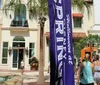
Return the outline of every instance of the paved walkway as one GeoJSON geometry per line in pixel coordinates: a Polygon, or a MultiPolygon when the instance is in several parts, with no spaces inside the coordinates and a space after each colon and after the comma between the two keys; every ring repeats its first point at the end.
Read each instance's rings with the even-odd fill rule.
{"type": "MultiPolygon", "coordinates": [[[[40,85],[42,84],[37,84],[39,73],[38,71],[25,71],[23,75],[21,75],[20,71],[0,71],[0,76],[4,76],[13,75],[18,75],[22,77],[23,81],[23,85],[40,85]]],[[[42,85],[49,85],[50,80],[50,76],[47,72],[46,70],[44,73],[45,84],[42,85]]]]}
{"type": "Polygon", "coordinates": [[[50,85],[50,83],[48,82],[43,83],[45,84],[40,84],[32,82],[30,83],[25,83],[22,85],[50,85]]]}
{"type": "MultiPolygon", "coordinates": [[[[21,77],[23,80],[23,85],[41,85],[43,84],[38,84],[37,81],[38,81],[39,73],[38,71],[25,71],[23,75],[21,75],[20,71],[0,71],[0,76],[5,76],[9,75],[7,76],[12,75],[17,75],[21,76],[21,77]]],[[[49,72],[48,74],[46,70],[44,73],[45,84],[42,85],[50,85],[50,77],[49,72]]],[[[76,75],[75,78],[75,82],[77,78],[77,77],[76,75]]],[[[1,84],[0,83],[0,85],[1,85],[1,84]]],[[[95,85],[96,85],[96,84],[95,83],[95,85]]]]}

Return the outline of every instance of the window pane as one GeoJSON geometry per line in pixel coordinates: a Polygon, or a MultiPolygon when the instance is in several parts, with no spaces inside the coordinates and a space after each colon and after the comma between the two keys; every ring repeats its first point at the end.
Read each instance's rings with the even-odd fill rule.
{"type": "Polygon", "coordinates": [[[16,6],[15,13],[15,20],[18,21],[20,20],[21,21],[25,22],[26,18],[26,9],[25,5],[21,4],[16,6]],[[20,6],[20,8],[17,7],[18,6],[20,6]]]}
{"type": "Polygon", "coordinates": [[[2,64],[7,64],[7,59],[2,59],[2,64]]]}
{"type": "Polygon", "coordinates": [[[2,57],[7,57],[8,51],[8,49],[3,49],[2,57]]]}
{"type": "Polygon", "coordinates": [[[30,48],[34,48],[34,43],[30,43],[30,47],[29,45],[30,48]]]}
{"type": "Polygon", "coordinates": [[[0,1],[0,9],[2,4],[1,1],[1,0],[0,1]]]}
{"type": "Polygon", "coordinates": [[[7,60],[8,50],[8,42],[3,42],[3,46],[2,53],[2,64],[7,64],[7,60]]]}
{"type": "Polygon", "coordinates": [[[29,46],[29,62],[30,64],[30,59],[33,55],[34,56],[35,51],[34,50],[34,43],[30,43],[29,46]]]}
{"type": "Polygon", "coordinates": [[[3,47],[8,47],[8,42],[3,42],[3,47]]]}
{"type": "Polygon", "coordinates": [[[13,45],[13,47],[25,47],[25,43],[21,43],[17,42],[18,43],[14,42],[13,45]]]}
{"type": "Polygon", "coordinates": [[[29,49],[29,57],[30,59],[33,55],[34,57],[34,49],[29,49]]]}
{"type": "Polygon", "coordinates": [[[74,27],[76,27],[81,28],[82,22],[82,18],[80,17],[75,17],[73,18],[74,22],[74,27]]]}

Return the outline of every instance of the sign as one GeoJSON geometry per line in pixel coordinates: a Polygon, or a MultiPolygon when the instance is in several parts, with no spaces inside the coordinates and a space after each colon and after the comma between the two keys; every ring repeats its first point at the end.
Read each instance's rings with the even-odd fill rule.
{"type": "Polygon", "coordinates": [[[50,81],[50,85],[74,85],[74,75],[73,58],[73,54],[72,37],[72,28],[71,11],[71,4],[70,0],[48,0],[49,13],[50,25],[50,64],[51,70],[50,74],[51,76],[50,81]]]}

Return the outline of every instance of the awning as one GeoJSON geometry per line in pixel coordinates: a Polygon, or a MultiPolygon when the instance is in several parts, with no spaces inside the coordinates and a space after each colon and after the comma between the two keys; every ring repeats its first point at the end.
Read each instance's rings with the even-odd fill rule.
{"type": "MultiPolygon", "coordinates": [[[[86,33],[82,32],[73,32],[73,39],[79,39],[85,37],[86,37],[86,33]]],[[[46,34],[45,34],[47,39],[50,39],[50,32],[46,32],[46,34]]]]}
{"type": "Polygon", "coordinates": [[[73,34],[73,38],[81,38],[86,37],[86,33],[82,32],[74,32],[73,34]]]}
{"type": "Polygon", "coordinates": [[[84,0],[88,3],[93,3],[93,0],[84,0]]]}
{"type": "Polygon", "coordinates": [[[73,13],[72,16],[75,17],[83,17],[83,14],[81,13],[73,13]]]}

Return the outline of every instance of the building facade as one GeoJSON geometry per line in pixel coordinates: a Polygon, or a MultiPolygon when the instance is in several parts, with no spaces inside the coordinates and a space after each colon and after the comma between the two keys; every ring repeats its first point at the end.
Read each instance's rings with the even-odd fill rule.
{"type": "Polygon", "coordinates": [[[100,5],[99,6],[100,2],[99,0],[93,0],[94,4],[93,2],[94,15],[94,23],[88,32],[90,33],[88,34],[93,34],[93,35],[97,34],[100,35],[100,21],[99,16],[100,18],[100,13],[99,9],[100,5]]]}
{"type": "Polygon", "coordinates": [[[29,19],[29,14],[27,10],[27,8],[25,4],[27,2],[23,2],[26,0],[22,1],[21,7],[23,8],[23,12],[22,10],[18,10],[20,11],[20,15],[17,14],[16,9],[14,10],[16,11],[8,11],[7,16],[3,10],[3,6],[6,0],[0,0],[1,1],[0,18],[0,67],[1,69],[12,70],[18,70],[20,67],[21,62],[23,59],[25,66],[25,70],[30,70],[30,66],[29,62],[31,57],[33,56],[37,58],[39,61],[40,52],[39,54],[40,44],[40,28],[38,23],[39,22],[34,19],[32,20],[29,19]]]}
{"type": "MultiPolygon", "coordinates": [[[[4,13],[2,8],[6,0],[0,0],[1,4],[0,5],[0,69],[13,70],[18,70],[20,68],[20,64],[21,60],[23,60],[25,64],[25,70],[30,70],[30,66],[29,62],[32,56],[35,56],[39,61],[40,53],[40,27],[37,20],[34,19],[32,20],[29,19],[29,14],[27,10],[27,8],[25,4],[27,3],[27,0],[21,0],[22,2],[22,8],[25,10],[22,12],[20,12],[20,15],[17,15],[16,10],[15,12],[11,11],[9,11],[7,15],[4,13]]],[[[91,8],[89,18],[86,9],[85,9],[84,13],[79,12],[77,8],[73,8],[72,6],[72,18],[73,36],[73,41],[78,40],[88,35],[88,29],[89,31],[92,25],[93,27],[94,22],[93,21],[93,1],[88,0],[90,1],[87,2],[90,4],[91,8]]],[[[46,70],[48,69],[48,65],[50,61],[49,45],[50,43],[49,38],[50,40],[49,24],[49,20],[48,17],[45,23],[44,32],[44,37],[45,41],[44,44],[44,69],[46,70]]]]}
{"type": "MultiPolygon", "coordinates": [[[[89,32],[89,31],[94,24],[94,15],[93,4],[93,0],[85,0],[90,6],[90,10],[89,15],[87,10],[88,9],[84,8],[84,12],[83,13],[79,11],[77,7],[75,8],[76,7],[72,7],[72,25],[73,35],[72,33],[73,37],[73,46],[74,46],[74,42],[78,41],[82,38],[88,36],[89,32]]],[[[74,49],[74,54],[76,57],[80,57],[79,54],[80,56],[79,52],[80,54],[80,49],[78,49],[74,47],[73,49],[74,49]]],[[[49,35],[49,31],[48,32],[47,30],[46,35],[48,41],[50,37],[49,35]]]]}

